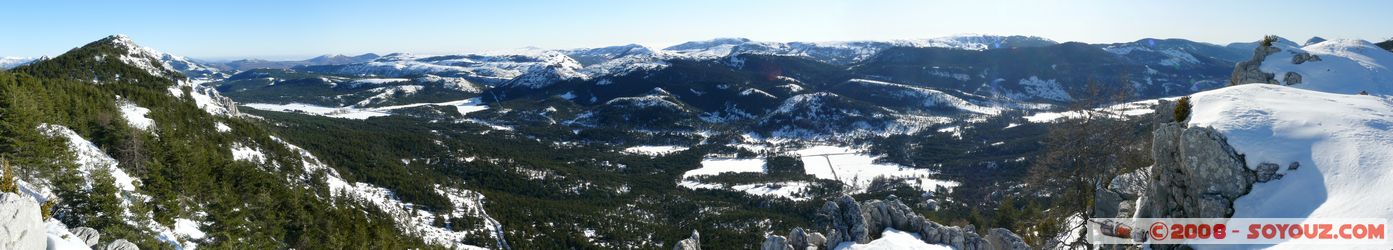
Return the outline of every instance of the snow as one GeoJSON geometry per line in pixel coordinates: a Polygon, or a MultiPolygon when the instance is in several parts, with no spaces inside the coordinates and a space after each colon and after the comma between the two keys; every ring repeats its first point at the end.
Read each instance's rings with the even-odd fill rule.
{"type": "Polygon", "coordinates": [[[913,96],[925,99],[923,107],[939,107],[943,106],[952,107],[964,111],[981,114],[995,115],[1001,112],[1002,108],[978,105],[955,96],[950,95],[941,91],[922,87],[903,84],[880,81],[861,79],[852,79],[847,82],[866,85],[898,88],[904,90],[891,94],[902,96],[913,96]]]}
{"type": "Polygon", "coordinates": [[[1230,144],[1245,155],[1250,168],[1264,162],[1279,163],[1284,179],[1255,185],[1251,193],[1236,200],[1234,217],[1259,218],[1393,218],[1393,197],[1370,194],[1369,190],[1393,190],[1393,174],[1385,170],[1393,168],[1393,129],[1393,100],[1388,96],[1364,96],[1319,92],[1266,84],[1250,84],[1194,94],[1193,100],[1195,107],[1190,126],[1211,126],[1228,136],[1230,144]],[[1289,162],[1299,162],[1301,167],[1296,170],[1286,170],[1289,162]]]}
{"type": "Polygon", "coordinates": [[[215,127],[218,132],[224,132],[222,133],[230,132],[231,130],[231,128],[229,126],[222,122],[217,122],[215,127]]]}
{"type": "Polygon", "coordinates": [[[231,148],[231,152],[233,156],[234,160],[244,160],[257,163],[265,163],[267,158],[264,153],[259,150],[252,148],[239,144],[234,143],[231,148]]]}
{"type": "Polygon", "coordinates": [[[1019,99],[1026,99],[1023,97],[1034,97],[1056,101],[1069,101],[1073,99],[1055,79],[1040,79],[1034,75],[1029,78],[1021,79],[1018,82],[1025,92],[1019,99]]]}
{"type": "MultiPolygon", "coordinates": [[[[410,81],[410,79],[400,78],[367,78],[363,79],[356,79],[350,82],[356,84],[383,84],[390,83],[403,82],[410,81]]],[[[358,85],[353,85],[356,86],[358,85]]]]}
{"type": "Polygon", "coordinates": [[[766,172],[765,159],[743,159],[721,158],[709,158],[701,161],[701,168],[688,171],[683,174],[684,179],[696,176],[703,176],[718,175],[722,173],[762,173],[766,172]]]}
{"type": "Polygon", "coordinates": [[[1302,76],[1302,82],[1293,87],[1324,92],[1352,94],[1365,91],[1376,94],[1393,94],[1393,70],[1387,67],[1393,64],[1393,53],[1382,49],[1366,41],[1359,40],[1338,39],[1321,42],[1300,48],[1288,47],[1281,51],[1268,56],[1259,68],[1262,72],[1274,73],[1277,80],[1283,82],[1286,72],[1296,72],[1302,76]],[[1308,61],[1301,64],[1292,64],[1291,58],[1298,52],[1306,52],[1319,57],[1321,61],[1308,61]]]}
{"type": "Polygon", "coordinates": [[[795,201],[802,201],[811,199],[805,195],[799,194],[811,185],[810,183],[801,181],[790,181],[788,182],[763,183],[736,185],[731,187],[731,189],[748,193],[757,196],[768,196],[788,198],[795,201]]]}
{"type": "Polygon", "coordinates": [[[746,193],[754,196],[769,197],[778,197],[785,198],[796,201],[804,201],[809,200],[813,197],[803,193],[807,188],[814,184],[803,181],[796,181],[761,183],[735,185],[729,186],[717,183],[705,183],[692,180],[683,180],[678,183],[678,186],[693,190],[701,189],[724,190],[729,190],[746,193]]]}
{"type": "Polygon", "coordinates": [[[121,190],[113,194],[120,199],[123,213],[118,216],[127,224],[157,235],[157,240],[170,245],[175,249],[184,249],[193,250],[198,246],[194,243],[182,240],[169,228],[154,221],[151,213],[137,214],[132,212],[133,201],[140,200],[148,201],[149,197],[136,192],[135,181],[132,177],[117,166],[117,161],[105,154],[91,142],[83,138],[67,127],[56,125],[44,124],[39,126],[39,130],[49,136],[67,138],[69,150],[76,156],[74,163],[78,165],[78,173],[85,181],[83,185],[84,189],[90,190],[93,181],[92,177],[93,171],[107,170],[114,179],[114,185],[121,190]]]}
{"type": "Polygon", "coordinates": [[[175,220],[175,226],[173,230],[174,233],[193,239],[202,239],[206,237],[206,234],[200,229],[201,223],[192,220],[180,218],[175,220]]]}
{"type": "MultiPolygon", "coordinates": [[[[1250,169],[1265,161],[1283,166],[1279,172],[1286,175],[1283,179],[1255,184],[1250,193],[1234,201],[1236,218],[1393,218],[1393,196],[1379,194],[1371,190],[1393,190],[1393,153],[1393,112],[1393,97],[1337,94],[1266,84],[1248,84],[1199,93],[1192,96],[1194,107],[1189,126],[1212,127],[1226,135],[1229,143],[1240,153],[1245,155],[1250,169]],[[1300,162],[1300,168],[1291,171],[1285,167],[1292,162],[1300,162]]],[[[1282,249],[1295,247],[1278,245],[1282,249]]]]}
{"type": "Polygon", "coordinates": [[[46,221],[47,249],[54,250],[86,250],[90,249],[81,238],[71,233],[67,225],[53,218],[51,218],[46,221]]]}
{"type": "Polygon", "coordinates": [[[243,106],[260,110],[283,112],[302,112],[307,114],[337,118],[352,119],[361,120],[373,117],[386,116],[391,115],[391,111],[398,109],[424,106],[428,105],[447,106],[454,106],[462,114],[484,110],[489,108],[482,104],[480,98],[473,98],[463,100],[435,103],[418,103],[402,105],[368,108],[346,107],[327,107],[309,104],[296,103],[284,104],[254,103],[243,104],[243,106]]]}
{"type": "Polygon", "coordinates": [[[624,152],[633,154],[637,154],[655,156],[659,156],[673,153],[686,150],[688,149],[688,147],[678,146],[635,146],[624,149],[624,152]]]}
{"type": "Polygon", "coordinates": [[[868,155],[851,148],[834,146],[814,146],[794,152],[800,155],[805,169],[805,173],[821,179],[837,180],[847,185],[853,193],[864,192],[876,178],[891,178],[902,179],[905,183],[919,188],[926,191],[936,190],[940,187],[950,189],[959,186],[958,182],[934,179],[936,172],[930,170],[911,168],[889,163],[875,163],[876,157],[868,155]]]}
{"type": "MultiPolygon", "coordinates": [[[[271,139],[284,145],[292,151],[299,154],[306,174],[299,177],[308,181],[312,173],[323,172],[325,177],[325,183],[335,197],[347,196],[353,199],[363,201],[382,210],[398,222],[397,227],[402,230],[421,237],[426,243],[443,246],[453,246],[457,249],[488,249],[482,247],[459,244],[471,235],[469,230],[458,231],[433,225],[434,219],[442,215],[417,209],[417,205],[401,201],[391,190],[362,182],[350,183],[342,179],[336,170],[326,165],[315,156],[304,149],[273,136],[271,139]]],[[[488,215],[484,208],[484,196],[480,193],[468,190],[445,187],[436,185],[434,191],[450,200],[455,209],[451,211],[446,211],[451,218],[468,217],[481,218],[486,224],[482,229],[490,233],[490,237],[498,240],[498,245],[508,246],[502,235],[503,231],[502,224],[488,215]]]]}
{"type": "MultiPolygon", "coordinates": [[[[1091,109],[1094,115],[1101,115],[1113,118],[1122,118],[1139,116],[1153,113],[1155,105],[1159,104],[1159,100],[1167,100],[1174,101],[1180,97],[1169,97],[1167,98],[1151,99],[1111,105],[1106,107],[1091,109]]],[[[1037,123],[1046,123],[1055,122],[1066,118],[1070,119],[1083,117],[1085,112],[1075,110],[1070,111],[1056,112],[1042,112],[1029,115],[1024,117],[1028,122],[1037,123]]]]}
{"type": "Polygon", "coordinates": [[[69,150],[73,153],[75,157],[74,163],[78,165],[78,172],[84,179],[88,180],[84,186],[86,188],[91,188],[91,175],[93,171],[102,170],[106,170],[116,179],[115,184],[120,190],[129,191],[134,191],[133,179],[121,169],[117,167],[118,162],[113,158],[104,153],[101,149],[91,142],[83,138],[72,130],[64,126],[44,124],[39,126],[39,130],[49,136],[66,138],[69,150]]]}
{"type": "Polygon", "coordinates": [[[0,57],[0,70],[8,69],[24,65],[34,61],[37,58],[19,57],[0,57]]]}
{"type": "Polygon", "coordinates": [[[120,107],[122,115],[131,127],[147,131],[149,131],[154,128],[154,121],[146,116],[151,110],[137,106],[133,103],[126,101],[120,101],[120,107]]]}
{"type": "Polygon", "coordinates": [[[850,241],[839,244],[833,249],[842,250],[901,250],[905,249],[914,250],[949,250],[954,249],[949,246],[929,244],[921,240],[919,234],[901,231],[893,229],[886,229],[882,234],[881,238],[873,240],[865,244],[859,244],[850,241]]]}

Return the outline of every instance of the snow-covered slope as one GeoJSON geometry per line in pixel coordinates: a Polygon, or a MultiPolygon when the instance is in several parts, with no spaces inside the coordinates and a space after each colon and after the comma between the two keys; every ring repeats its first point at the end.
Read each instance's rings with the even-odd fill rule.
{"type": "Polygon", "coordinates": [[[1282,50],[1266,57],[1260,67],[1261,71],[1275,74],[1279,82],[1299,88],[1326,92],[1352,94],[1362,91],[1378,94],[1393,94],[1393,70],[1387,67],[1393,64],[1393,52],[1382,49],[1369,42],[1361,40],[1336,39],[1317,43],[1303,47],[1278,45],[1282,50]],[[1293,57],[1306,52],[1319,58],[1305,61],[1299,64],[1294,63],[1293,57]],[[1285,75],[1289,72],[1295,72],[1301,76],[1301,83],[1293,84],[1286,82],[1285,75]]]}
{"type": "MultiPolygon", "coordinates": [[[[1355,95],[1321,92],[1268,84],[1248,84],[1199,93],[1192,96],[1193,112],[1189,122],[1190,126],[1212,127],[1226,135],[1229,143],[1240,153],[1246,155],[1248,167],[1253,168],[1262,163],[1275,163],[1281,165],[1282,180],[1255,184],[1250,193],[1236,200],[1234,217],[1259,218],[1393,218],[1393,196],[1381,194],[1379,190],[1393,190],[1393,119],[1393,97],[1385,95],[1355,95]],[[1300,164],[1296,169],[1287,168],[1293,161],[1300,164]]],[[[1312,86],[1330,87],[1340,91],[1336,84],[1358,84],[1366,81],[1368,87],[1376,84],[1364,80],[1338,83],[1310,82],[1312,86]]]]}
{"type": "Polygon", "coordinates": [[[199,79],[208,80],[225,78],[227,75],[214,68],[209,67],[196,63],[185,57],[170,54],[138,45],[128,37],[124,35],[114,35],[98,42],[109,42],[119,48],[125,49],[125,54],[120,57],[122,61],[149,71],[153,75],[167,77],[171,76],[166,69],[176,71],[192,79],[199,79]],[[146,60],[152,58],[156,60],[146,60]]]}

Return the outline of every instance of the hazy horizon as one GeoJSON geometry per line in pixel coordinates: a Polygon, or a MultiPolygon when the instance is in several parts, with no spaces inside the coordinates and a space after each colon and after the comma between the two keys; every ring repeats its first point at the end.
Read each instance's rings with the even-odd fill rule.
{"type": "Polygon", "coordinates": [[[232,60],[250,58],[277,60],[299,60],[327,54],[397,53],[436,54],[483,52],[532,47],[548,49],[588,48],[632,44],[661,48],[685,42],[733,37],[772,42],[806,42],[923,39],[965,34],[1037,36],[1061,42],[1110,43],[1129,42],[1147,38],[1178,38],[1221,45],[1256,40],[1269,33],[1299,42],[1313,36],[1379,41],[1393,35],[1379,30],[1383,10],[1393,9],[1393,1],[1234,1],[1212,2],[1191,0],[1158,2],[1062,1],[767,1],[638,2],[617,0],[590,2],[545,1],[520,3],[403,1],[386,3],[362,1],[322,2],[183,2],[162,0],[127,3],[88,1],[18,2],[0,11],[0,20],[13,25],[9,35],[0,37],[0,56],[34,57],[53,56],[112,34],[126,34],[142,45],[173,54],[204,60],[232,60]],[[67,8],[79,4],[86,8],[67,8]]]}

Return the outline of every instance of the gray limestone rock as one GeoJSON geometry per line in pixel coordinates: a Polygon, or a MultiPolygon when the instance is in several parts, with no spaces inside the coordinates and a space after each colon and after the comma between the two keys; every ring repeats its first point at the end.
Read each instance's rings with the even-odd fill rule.
{"type": "Polygon", "coordinates": [[[40,206],[34,199],[27,195],[4,192],[0,192],[0,249],[44,249],[47,243],[46,238],[46,226],[41,219],[40,206]]]}
{"type": "Polygon", "coordinates": [[[1286,85],[1294,85],[1302,83],[1302,76],[1299,74],[1295,72],[1288,72],[1284,75],[1283,82],[1286,85]]]}
{"type": "Polygon", "coordinates": [[[700,240],[699,233],[694,230],[692,234],[689,238],[681,240],[674,246],[674,250],[700,250],[700,240]]]}
{"type": "Polygon", "coordinates": [[[792,250],[793,248],[783,236],[773,235],[769,235],[761,246],[760,250],[792,250]]]}
{"type": "Polygon", "coordinates": [[[138,246],[124,239],[118,239],[114,241],[101,248],[101,250],[139,250],[138,246]]]}
{"type": "Polygon", "coordinates": [[[1276,179],[1277,172],[1280,168],[1279,164],[1265,162],[1258,165],[1255,170],[1256,182],[1263,183],[1276,179]]]}
{"type": "Polygon", "coordinates": [[[70,228],[70,232],[82,239],[83,239],[84,243],[90,247],[98,243],[100,239],[100,233],[96,230],[91,228],[85,227],[70,228]]]}

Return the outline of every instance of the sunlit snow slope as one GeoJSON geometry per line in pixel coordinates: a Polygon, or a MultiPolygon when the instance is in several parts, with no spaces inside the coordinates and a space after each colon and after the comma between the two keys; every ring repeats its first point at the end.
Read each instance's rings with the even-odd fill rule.
{"type": "Polygon", "coordinates": [[[1188,125],[1212,127],[1228,136],[1228,142],[1245,156],[1250,169],[1264,162],[1280,164],[1284,179],[1255,184],[1251,193],[1236,200],[1234,217],[1261,218],[1393,218],[1393,196],[1384,192],[1393,189],[1393,96],[1336,94],[1267,84],[1248,84],[1199,93],[1191,97],[1195,108],[1188,125]],[[1300,167],[1294,170],[1287,168],[1291,162],[1299,162],[1300,167]]]}

